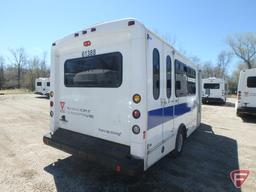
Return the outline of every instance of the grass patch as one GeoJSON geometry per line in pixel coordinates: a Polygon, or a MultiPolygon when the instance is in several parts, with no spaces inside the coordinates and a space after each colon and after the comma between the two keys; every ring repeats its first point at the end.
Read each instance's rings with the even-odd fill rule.
{"type": "Polygon", "coordinates": [[[15,94],[23,94],[32,93],[32,91],[28,89],[20,88],[22,89],[8,89],[0,90],[0,95],[4,95],[15,94]]]}

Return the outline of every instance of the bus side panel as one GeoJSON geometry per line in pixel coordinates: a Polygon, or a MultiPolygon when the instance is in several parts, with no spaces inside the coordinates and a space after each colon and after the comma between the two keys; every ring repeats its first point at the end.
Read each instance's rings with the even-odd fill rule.
{"type": "Polygon", "coordinates": [[[130,94],[129,96],[131,100],[130,111],[130,115],[136,109],[140,111],[141,115],[137,120],[131,117],[129,127],[131,151],[131,155],[140,158],[144,159],[145,155],[145,145],[146,140],[143,136],[147,128],[147,110],[146,105],[147,107],[146,82],[147,77],[146,74],[146,65],[143,64],[146,63],[145,52],[145,28],[139,32],[144,35],[142,38],[138,38],[132,39],[131,44],[131,58],[130,65],[131,65],[129,73],[130,79],[130,94]],[[134,94],[139,94],[141,97],[141,101],[136,104],[132,100],[134,94]],[[137,124],[140,128],[140,132],[137,134],[133,134],[132,127],[137,124]]]}
{"type": "Polygon", "coordinates": [[[54,104],[54,105],[50,110],[50,115],[52,116],[50,120],[50,132],[54,133],[59,126],[57,118],[58,118],[60,109],[60,105],[58,105],[59,101],[59,83],[58,78],[59,80],[59,75],[58,71],[60,71],[59,64],[58,66],[59,58],[57,51],[55,47],[52,47],[51,56],[51,69],[50,74],[51,80],[50,78],[51,90],[49,91],[53,91],[54,95],[53,97],[50,97],[50,102],[51,100],[54,104]]]}

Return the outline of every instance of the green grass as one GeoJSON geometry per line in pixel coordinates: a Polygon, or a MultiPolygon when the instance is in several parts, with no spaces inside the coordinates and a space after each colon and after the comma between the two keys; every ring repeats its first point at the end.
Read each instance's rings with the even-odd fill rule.
{"type": "Polygon", "coordinates": [[[226,97],[231,98],[237,98],[237,95],[233,94],[234,95],[229,95],[226,97]]]}
{"type": "Polygon", "coordinates": [[[0,90],[0,95],[4,95],[3,94],[5,95],[12,94],[23,94],[32,93],[32,91],[28,89],[20,88],[22,89],[10,89],[0,90]]]}

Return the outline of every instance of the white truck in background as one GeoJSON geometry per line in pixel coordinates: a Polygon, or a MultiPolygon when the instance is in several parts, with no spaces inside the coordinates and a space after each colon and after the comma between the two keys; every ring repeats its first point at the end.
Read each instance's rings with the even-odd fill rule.
{"type": "Polygon", "coordinates": [[[226,102],[226,97],[227,85],[225,84],[225,80],[220,78],[211,77],[209,78],[202,79],[202,102],[203,104],[208,103],[216,103],[225,104],[226,102]]]}
{"type": "Polygon", "coordinates": [[[44,95],[48,96],[48,95],[50,91],[50,79],[46,77],[40,77],[36,79],[35,82],[35,94],[44,95]]]}
{"type": "Polygon", "coordinates": [[[256,68],[251,69],[241,70],[238,84],[237,95],[236,112],[238,116],[242,116],[248,114],[252,115],[256,115],[256,68]]]}

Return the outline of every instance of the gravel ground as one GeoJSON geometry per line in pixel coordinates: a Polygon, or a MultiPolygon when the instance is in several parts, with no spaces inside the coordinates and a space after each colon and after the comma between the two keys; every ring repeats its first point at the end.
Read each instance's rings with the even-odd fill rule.
{"type": "Polygon", "coordinates": [[[0,95],[0,191],[8,192],[41,191],[57,191],[61,192],[82,191],[158,191],[173,191],[177,192],[186,191],[218,192],[225,191],[235,191],[252,192],[256,191],[256,117],[243,120],[235,116],[234,99],[229,99],[225,106],[205,105],[203,107],[202,126],[197,129],[186,142],[182,156],[176,159],[169,156],[165,157],[153,166],[142,176],[133,178],[115,174],[96,165],[75,157],[43,144],[42,137],[48,130],[49,120],[49,102],[47,99],[30,94],[23,94],[19,95],[0,95]],[[242,189],[236,189],[233,185],[229,177],[229,172],[237,168],[250,170],[250,175],[242,187],[242,189]]]}

